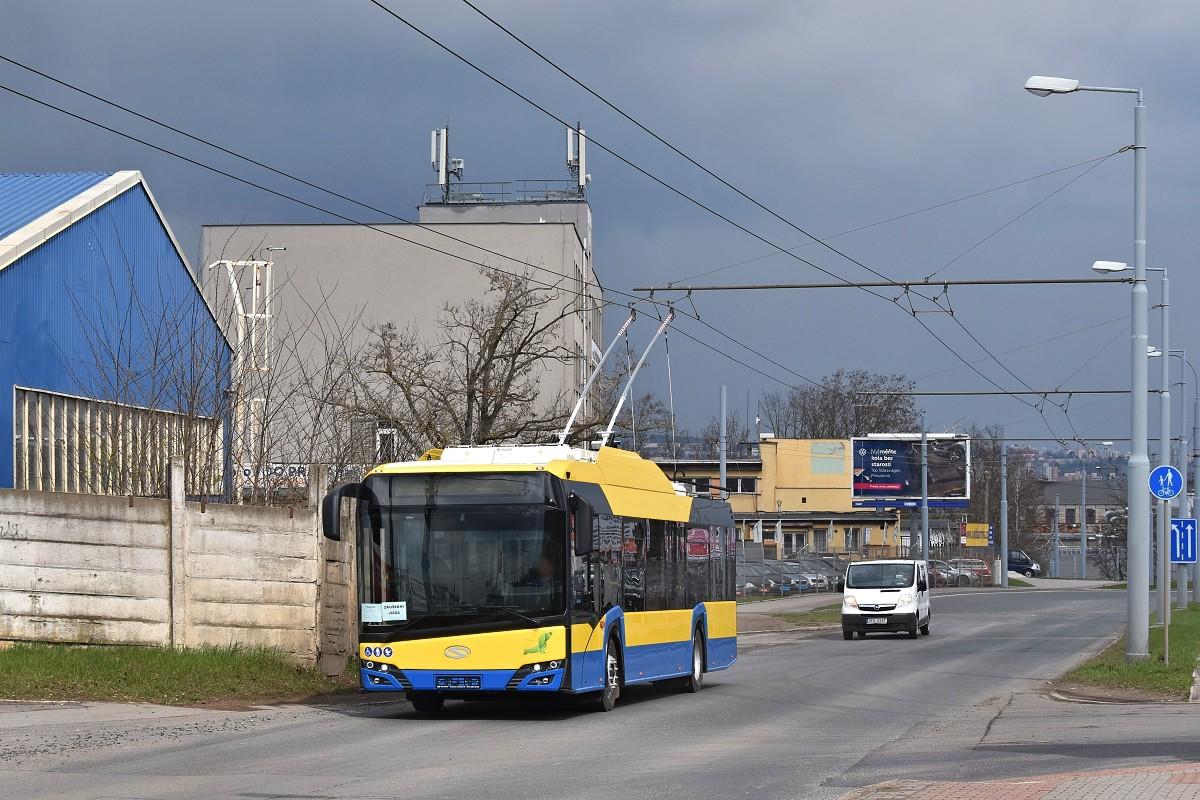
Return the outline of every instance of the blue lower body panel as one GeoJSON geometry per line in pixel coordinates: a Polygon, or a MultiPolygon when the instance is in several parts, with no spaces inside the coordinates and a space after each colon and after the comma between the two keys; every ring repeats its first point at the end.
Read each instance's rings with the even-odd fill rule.
{"type": "Polygon", "coordinates": [[[489,670],[467,671],[437,670],[390,670],[386,672],[362,668],[360,674],[362,687],[369,691],[439,691],[460,694],[468,694],[475,691],[484,692],[527,691],[536,692],[557,691],[563,688],[563,669],[547,670],[518,675],[519,670],[489,670]]]}
{"type": "Polygon", "coordinates": [[[713,638],[707,642],[707,671],[716,671],[726,669],[733,665],[737,659],[736,637],[713,638]]]}

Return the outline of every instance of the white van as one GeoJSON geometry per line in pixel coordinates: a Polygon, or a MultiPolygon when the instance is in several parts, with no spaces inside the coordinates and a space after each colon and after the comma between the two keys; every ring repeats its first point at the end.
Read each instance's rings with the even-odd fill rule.
{"type": "Polygon", "coordinates": [[[929,577],[926,562],[919,560],[875,560],[851,563],[847,570],[841,618],[844,639],[850,640],[856,632],[861,639],[869,632],[907,632],[912,639],[919,634],[928,635],[930,631],[929,577]]]}

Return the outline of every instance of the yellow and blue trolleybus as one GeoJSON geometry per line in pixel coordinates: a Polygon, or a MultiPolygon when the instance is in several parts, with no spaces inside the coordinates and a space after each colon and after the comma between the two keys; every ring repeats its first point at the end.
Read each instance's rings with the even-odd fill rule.
{"type": "Polygon", "coordinates": [[[336,486],[323,502],[324,535],[341,539],[341,499],[354,498],[362,687],[371,692],[404,692],[419,712],[437,712],[446,699],[535,692],[593,696],[598,707],[611,711],[624,686],[670,680],[689,692],[700,691],[705,673],[726,669],[736,661],[735,532],[730,506],[724,501],[694,496],[668,479],[657,465],[631,452],[605,446],[595,451],[560,445],[453,448],[426,453],[420,460],[376,466],[362,482],[336,486]]]}

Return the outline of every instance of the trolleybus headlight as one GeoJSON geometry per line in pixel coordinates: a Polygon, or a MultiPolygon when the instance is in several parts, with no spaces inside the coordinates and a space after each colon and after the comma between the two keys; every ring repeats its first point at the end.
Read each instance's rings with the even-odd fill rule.
{"type": "Polygon", "coordinates": [[[380,664],[379,669],[384,672],[388,672],[388,665],[386,664],[380,664]]]}
{"type": "Polygon", "coordinates": [[[533,665],[532,670],[535,672],[540,672],[542,669],[542,665],[539,663],[537,663],[533,665]]]}
{"type": "Polygon", "coordinates": [[[365,661],[364,665],[366,669],[374,669],[374,662],[370,661],[365,661]]]}

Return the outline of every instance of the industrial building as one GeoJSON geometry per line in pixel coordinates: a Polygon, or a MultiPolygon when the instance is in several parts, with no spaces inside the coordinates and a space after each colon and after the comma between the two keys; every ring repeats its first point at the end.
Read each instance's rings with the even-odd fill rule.
{"type": "MultiPolygon", "coordinates": [[[[428,186],[413,222],[376,219],[367,224],[248,224],[203,226],[200,255],[205,266],[205,290],[215,306],[224,306],[216,297],[234,281],[266,287],[257,316],[247,308],[247,326],[267,317],[272,327],[262,335],[269,347],[320,359],[328,349],[328,329],[353,330],[359,342],[370,328],[389,323],[427,335],[434,331],[445,306],[483,301],[490,284],[484,266],[530,276],[531,285],[546,288],[550,312],[564,312],[553,338],[568,358],[547,361],[538,368],[538,403],[567,409],[576,399],[602,342],[601,288],[593,263],[592,212],[585,195],[586,174],[572,179],[463,184],[461,160],[446,161],[444,131],[436,132],[433,159],[439,182],[428,186]],[[314,332],[311,320],[318,313],[326,323],[326,331],[314,332]]],[[[404,455],[395,449],[388,420],[355,420],[350,438],[359,443],[352,454],[293,454],[277,435],[267,447],[267,460],[275,464],[308,458],[320,461],[370,464],[404,455]]]]}
{"type": "Polygon", "coordinates": [[[184,255],[139,171],[0,174],[0,437],[14,445],[0,448],[0,487],[103,494],[163,495],[169,458],[185,457],[189,495],[212,495],[221,491],[224,456],[224,398],[228,385],[231,350],[205,300],[184,255]]]}

